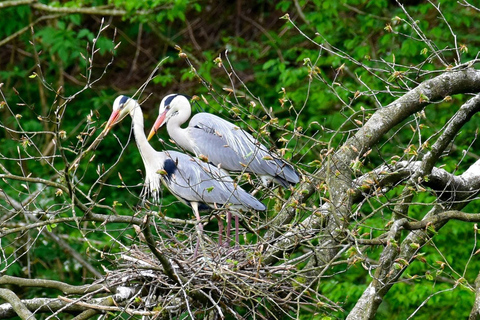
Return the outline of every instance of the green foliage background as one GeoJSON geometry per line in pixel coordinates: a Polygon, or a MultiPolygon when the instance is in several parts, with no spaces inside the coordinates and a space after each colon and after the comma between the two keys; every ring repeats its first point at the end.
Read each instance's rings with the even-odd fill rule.
{"type": "MultiPolygon", "coordinates": [[[[423,42],[412,40],[418,37],[402,20],[406,16],[394,1],[369,1],[365,0],[331,1],[260,1],[215,2],[199,1],[74,0],[57,2],[38,1],[52,6],[73,8],[106,6],[127,11],[124,16],[105,16],[104,25],[110,26],[100,34],[95,44],[99,51],[95,56],[92,73],[98,77],[113,57],[113,62],[101,80],[80,94],[68,105],[61,128],[66,131],[65,146],[73,148],[77,142],[76,136],[88,125],[104,123],[108,118],[114,98],[120,94],[133,95],[148,78],[160,60],[167,58],[140,98],[151,97],[143,104],[147,129],[153,124],[159,103],[165,94],[176,92],[192,95],[206,95],[210,89],[198,81],[197,73],[224,96],[229,93],[221,89],[232,86],[226,72],[235,71],[253,96],[259,97],[288,130],[301,127],[304,136],[315,136],[321,143],[302,147],[302,137],[291,139],[287,146],[296,150],[288,156],[303,169],[310,172],[322,149],[339,144],[356,125],[345,120],[354,115],[363,122],[356,112],[364,108],[367,114],[376,108],[369,96],[353,100],[353,92],[366,90],[356,79],[361,78],[372,91],[385,90],[384,83],[361,68],[321,49],[311,41],[328,44],[354,59],[372,67],[395,61],[397,70],[382,67],[376,72],[380,79],[390,79],[396,71],[407,71],[407,67],[421,64],[431,52],[423,42]],[[196,74],[174,46],[179,45],[195,68],[196,74]],[[310,79],[312,68],[328,83],[310,79]],[[287,12],[299,30],[282,18],[287,12]],[[220,56],[227,71],[217,66],[215,59],[220,56]],[[340,102],[339,98],[350,101],[348,109],[340,102]],[[398,34],[388,32],[388,25],[398,34]],[[311,37],[310,42],[300,31],[311,37]]],[[[5,39],[35,21],[34,26],[1,46],[0,54],[0,80],[5,100],[20,120],[3,110],[0,114],[3,125],[14,128],[19,120],[25,130],[53,130],[53,121],[39,121],[38,116],[52,116],[59,87],[62,96],[72,95],[83,88],[89,49],[100,30],[102,15],[44,13],[25,5],[1,9],[2,16],[9,19],[0,19],[0,39],[5,39]]],[[[425,262],[416,261],[410,267],[401,284],[394,286],[379,310],[378,319],[406,319],[427,297],[433,296],[416,315],[416,319],[467,318],[475,295],[458,282],[458,289],[451,290],[459,276],[437,262],[447,260],[455,271],[466,265],[475,244],[473,226],[462,223],[450,223],[424,252],[425,262]]],[[[9,274],[62,280],[79,284],[88,275],[58,248],[52,248],[48,242],[37,241],[28,261],[20,259],[7,269],[9,274]]],[[[110,206],[117,200],[119,213],[126,214],[137,201],[134,195],[140,193],[141,187],[124,188],[118,175],[120,171],[124,185],[134,186],[140,183],[142,177],[135,169],[144,169],[139,155],[132,143],[109,175],[108,183],[119,187],[99,189],[98,197],[110,206]]],[[[319,288],[348,312],[371,280],[368,272],[358,263],[350,265],[347,273],[344,266],[331,271],[332,276],[323,280],[319,288]]],[[[465,62],[475,58],[480,39],[478,14],[453,0],[441,2],[442,14],[456,34],[458,44],[466,46],[460,59],[465,62]]],[[[454,43],[448,27],[431,4],[424,1],[410,1],[406,8],[437,48],[451,48],[454,43]]],[[[387,137],[379,150],[372,154],[364,170],[371,169],[395,154],[406,159],[415,156],[403,151],[412,137],[412,130],[401,130],[395,138],[387,137]]],[[[118,157],[118,141],[110,134],[96,151],[96,158],[92,163],[82,162],[81,169],[88,173],[82,182],[86,187],[97,179],[95,167],[110,167],[118,157]]],[[[472,121],[457,138],[458,155],[445,158],[445,168],[451,172],[463,172],[459,154],[472,143],[476,128],[472,121]]],[[[429,109],[424,136],[432,135],[448,120],[453,110],[440,103],[429,109]]],[[[16,157],[22,136],[13,137],[2,136],[0,140],[3,156],[16,157]]],[[[202,108],[236,120],[234,113],[209,100],[211,105],[200,102],[202,108]]],[[[28,170],[45,179],[54,173],[41,163],[28,163],[28,170]]],[[[384,215],[372,218],[365,228],[382,227],[390,221],[391,213],[387,209],[384,215]]],[[[475,259],[460,278],[473,283],[480,266],[475,259]]],[[[129,118],[114,130],[120,141],[127,141],[130,131],[129,118]]],[[[93,234],[99,248],[108,250],[112,240],[103,234],[93,234]]],[[[279,148],[285,146],[278,140],[284,132],[272,130],[269,142],[279,148]]],[[[173,208],[167,206],[167,214],[181,216],[189,210],[180,205],[173,208]]],[[[55,203],[59,196],[42,192],[46,207],[55,203]]],[[[424,70],[442,69],[437,60],[421,65],[424,70]]],[[[69,243],[81,253],[89,249],[85,243],[69,243]]],[[[243,119],[256,130],[262,126],[260,120],[243,119]]],[[[77,232],[75,228],[61,227],[57,232],[66,235],[77,232]]],[[[382,94],[383,107],[395,99],[394,95],[382,94]]],[[[251,108],[247,111],[258,117],[264,116],[259,108],[251,108]]],[[[446,50],[445,57],[450,61],[456,58],[453,51],[446,50]]],[[[91,254],[92,260],[104,264],[97,252],[91,254]]],[[[22,169],[10,163],[9,170],[18,174],[22,169]]],[[[463,159],[465,165],[474,162],[474,156],[463,159]]],[[[246,89],[236,80],[233,84],[241,91],[246,89]]],[[[32,296],[36,293],[27,289],[22,297],[32,296]]],[[[111,229],[112,234],[130,234],[120,230],[111,229]]],[[[415,201],[429,203],[428,197],[420,197],[415,201]]],[[[40,148],[46,147],[48,141],[37,141],[40,148]]],[[[315,319],[315,315],[305,314],[302,319],[315,319]]],[[[174,199],[165,194],[164,202],[168,203],[174,199]]],[[[411,216],[423,216],[425,208],[411,216]]],[[[458,106],[465,99],[458,96],[458,106]]],[[[167,142],[166,133],[159,136],[167,142]]],[[[67,153],[72,161],[76,155],[67,153]]],[[[163,147],[155,141],[158,150],[163,147]]]]}

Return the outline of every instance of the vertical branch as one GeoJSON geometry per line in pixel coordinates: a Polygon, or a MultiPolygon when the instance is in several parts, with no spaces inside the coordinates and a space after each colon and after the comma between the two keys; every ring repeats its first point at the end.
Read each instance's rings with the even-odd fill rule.
{"type": "Polygon", "coordinates": [[[475,298],[473,307],[469,317],[469,320],[479,320],[480,318],[480,273],[479,273],[475,281],[475,298]]]}

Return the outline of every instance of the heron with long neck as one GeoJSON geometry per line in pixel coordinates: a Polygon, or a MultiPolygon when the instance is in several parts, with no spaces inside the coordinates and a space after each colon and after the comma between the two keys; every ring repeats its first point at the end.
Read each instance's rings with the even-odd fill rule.
{"type": "Polygon", "coordinates": [[[195,114],[191,119],[186,128],[180,127],[191,117],[191,104],[186,96],[178,94],[169,94],[160,102],[159,115],[148,137],[149,141],[160,127],[166,123],[167,131],[176,144],[197,156],[203,155],[208,158],[208,162],[232,172],[250,172],[260,176],[264,184],[273,181],[285,187],[297,184],[300,180],[297,172],[291,165],[271,152],[250,134],[239,127],[215,115],[203,112],[195,114]]]}
{"type": "MultiPolygon", "coordinates": [[[[137,101],[126,96],[120,96],[115,99],[112,113],[106,125],[107,132],[128,114],[132,117],[132,123],[135,140],[144,164],[146,173],[145,178],[145,189],[155,200],[159,199],[160,187],[161,183],[176,197],[182,202],[190,206],[194,212],[201,234],[202,226],[199,212],[205,210],[211,210],[216,207],[225,207],[229,210],[242,211],[248,211],[253,210],[262,211],[266,209],[265,205],[236,184],[233,180],[220,169],[197,158],[175,151],[156,151],[148,142],[144,130],[143,112],[137,101]]],[[[238,232],[236,238],[238,244],[238,232]]]]}
{"type": "MultiPolygon", "coordinates": [[[[185,128],[180,127],[191,117],[191,105],[189,100],[186,96],[179,94],[170,94],[163,98],[160,104],[158,117],[148,136],[149,141],[161,127],[166,124],[167,132],[177,145],[201,158],[208,159],[207,161],[222,169],[232,172],[250,172],[259,176],[265,186],[272,181],[284,187],[292,186],[298,183],[300,179],[296,170],[284,160],[271,152],[250,134],[239,127],[215,115],[203,112],[195,114],[185,128]]],[[[231,215],[227,214],[227,238],[230,232],[231,215]]]]}

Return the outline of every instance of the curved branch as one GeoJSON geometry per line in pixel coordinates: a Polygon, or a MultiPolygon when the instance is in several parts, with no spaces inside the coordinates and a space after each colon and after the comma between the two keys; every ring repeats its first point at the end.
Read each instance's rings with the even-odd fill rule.
{"type": "Polygon", "coordinates": [[[0,285],[16,285],[22,287],[36,287],[56,289],[59,290],[65,294],[81,294],[92,293],[103,289],[107,292],[108,290],[104,285],[96,284],[77,286],[71,285],[63,282],[51,280],[35,279],[27,279],[5,275],[0,277],[0,285]]]}
{"type": "Polygon", "coordinates": [[[82,308],[85,310],[95,310],[103,312],[107,311],[118,312],[125,312],[130,315],[151,316],[157,317],[163,311],[144,311],[127,308],[119,307],[117,301],[115,301],[114,297],[110,296],[90,303],[67,298],[63,297],[59,297],[59,299],[82,308]]]}
{"type": "Polygon", "coordinates": [[[472,69],[465,70],[446,72],[432,79],[425,81],[415,88],[410,91],[384,108],[378,109],[366,123],[359,130],[354,136],[346,141],[343,148],[337,153],[337,157],[348,163],[352,160],[362,155],[366,152],[374,145],[390,130],[409,116],[420,111],[431,102],[443,100],[445,97],[457,94],[473,92],[480,92],[480,71],[472,69]]]}
{"type": "MultiPolygon", "coordinates": [[[[477,162],[461,175],[457,176],[448,172],[444,169],[440,168],[435,168],[430,169],[430,173],[422,177],[421,184],[431,188],[439,193],[440,199],[452,202],[466,199],[471,196],[477,193],[478,189],[474,187],[475,179],[480,178],[480,163],[477,159],[477,162]]],[[[416,173],[422,170],[423,161],[416,161],[412,162],[406,161],[401,161],[393,165],[383,165],[359,178],[354,181],[354,189],[352,194],[354,201],[357,201],[368,192],[396,184],[403,180],[407,179],[416,173]]]]}
{"type": "MultiPolygon", "coordinates": [[[[480,159],[460,176],[456,176],[443,169],[433,168],[423,183],[427,186],[440,191],[439,197],[443,199],[447,199],[451,202],[460,201],[474,196],[479,192],[480,170],[480,159]]],[[[263,263],[267,265],[275,263],[283,253],[293,250],[304,242],[309,240],[317,231],[316,230],[326,223],[331,215],[334,214],[331,203],[326,203],[319,210],[319,214],[310,216],[302,222],[296,227],[277,238],[275,243],[266,251],[263,263]],[[312,230],[310,237],[304,230],[312,230]]],[[[392,166],[384,165],[354,181],[355,191],[352,195],[352,199],[357,200],[365,193],[372,189],[375,190],[380,187],[396,183],[409,177],[420,170],[421,161],[411,162],[405,161],[401,161],[392,166]]],[[[446,221],[450,219],[455,219],[464,221],[477,222],[477,217],[469,214],[459,215],[450,215],[443,213],[441,215],[429,218],[428,221],[412,222],[410,226],[408,221],[404,221],[409,225],[409,230],[425,228],[426,224],[446,221]]]]}
{"type": "MultiPolygon", "coordinates": [[[[434,78],[425,81],[385,107],[377,110],[367,122],[357,131],[355,135],[347,140],[323,167],[313,174],[319,181],[326,180],[329,172],[341,172],[343,177],[347,176],[350,171],[349,165],[355,159],[361,156],[370,149],[389,131],[412,114],[420,111],[432,101],[439,101],[450,95],[472,92],[480,92],[480,71],[469,68],[464,70],[456,71],[448,71],[434,78]]],[[[272,225],[277,227],[290,222],[295,216],[297,204],[303,203],[314,193],[316,181],[305,181],[298,187],[291,198],[282,208],[276,217],[272,221],[272,225]]],[[[330,185],[330,192],[339,195],[345,195],[350,187],[349,179],[345,181],[338,181],[339,185],[332,190],[330,185]]],[[[278,236],[271,232],[266,235],[270,238],[278,236]]],[[[335,180],[342,180],[338,176],[335,180]]]]}
{"type": "Polygon", "coordinates": [[[45,226],[50,225],[68,222],[83,221],[91,221],[105,223],[120,223],[133,224],[141,226],[143,223],[142,219],[131,216],[115,215],[117,216],[98,214],[96,214],[88,211],[88,208],[86,208],[87,211],[85,216],[81,217],[68,217],[64,218],[52,219],[46,221],[42,221],[7,230],[0,230],[0,238],[10,234],[21,232],[32,229],[45,226]]]}
{"type": "MultiPolygon", "coordinates": [[[[385,295],[396,282],[406,269],[415,256],[419,249],[429,240],[432,235],[432,230],[426,227],[430,225],[437,231],[441,229],[450,219],[455,219],[463,221],[474,222],[480,221],[480,214],[468,214],[458,211],[467,205],[469,202],[457,202],[452,205],[453,210],[446,211],[439,205],[435,206],[420,222],[408,222],[404,219],[395,221],[402,225],[403,229],[410,230],[418,230],[415,232],[410,232],[408,236],[404,239],[396,251],[396,255],[392,255],[388,259],[382,260],[375,275],[381,275],[381,277],[375,277],[356,304],[346,319],[370,319],[376,312],[385,295]],[[393,261],[402,261],[407,262],[402,264],[394,264],[393,261]]],[[[478,161],[462,175],[464,179],[468,181],[472,190],[476,190],[477,195],[480,188],[480,161],[478,161]]]]}
{"type": "MultiPolygon", "coordinates": [[[[40,3],[35,3],[31,6],[38,10],[55,13],[70,14],[87,14],[91,15],[112,16],[124,16],[128,14],[127,10],[115,9],[109,9],[102,7],[54,7],[40,3]]],[[[148,11],[140,10],[134,12],[139,15],[145,15],[149,13],[148,11]]]]}
{"type": "MultiPolygon", "coordinates": [[[[62,312],[82,312],[91,309],[87,307],[82,305],[73,304],[69,302],[61,300],[57,298],[35,298],[28,300],[21,300],[21,302],[29,312],[34,311],[37,313],[49,313],[61,311],[62,312]]],[[[17,312],[11,303],[5,303],[0,305],[0,319],[12,318],[17,315],[17,312]]],[[[104,300],[111,297],[95,299],[93,303],[100,304],[104,300]]],[[[35,319],[32,315],[29,319],[35,319]]],[[[0,289],[1,290],[7,290],[5,289],[0,289]]]]}
{"type": "Polygon", "coordinates": [[[11,174],[0,174],[0,179],[8,179],[27,182],[44,184],[48,186],[53,187],[60,189],[65,192],[68,192],[68,188],[63,185],[59,183],[53,182],[53,181],[40,178],[20,176],[15,175],[11,174]]]}
{"type": "MultiPolygon", "coordinates": [[[[6,289],[0,289],[0,297],[5,300],[8,301],[11,306],[12,309],[21,319],[26,320],[31,319],[35,319],[34,315],[31,312],[18,297],[17,295],[10,290],[6,289]]],[[[0,310],[2,310],[2,305],[0,305],[0,310]]]]}
{"type": "Polygon", "coordinates": [[[445,224],[448,220],[457,220],[467,222],[480,222],[480,214],[470,214],[455,210],[446,211],[419,221],[413,222],[409,222],[405,221],[402,225],[403,229],[408,230],[413,230],[424,229],[431,225],[445,224]]]}
{"type": "Polygon", "coordinates": [[[166,274],[173,280],[177,283],[181,283],[180,282],[173,270],[173,266],[170,263],[156,247],[155,242],[151,233],[149,221],[149,217],[147,215],[143,226],[142,224],[143,230],[143,234],[145,238],[146,242],[148,246],[151,251],[160,262],[166,274]]]}
{"type": "MultiPolygon", "coordinates": [[[[460,130],[472,117],[476,113],[480,110],[480,94],[477,94],[476,96],[470,99],[464,104],[461,107],[450,120],[445,130],[432,146],[430,151],[423,157],[422,162],[421,170],[419,170],[417,176],[418,176],[430,173],[438,159],[439,159],[443,152],[454,139],[460,130]]],[[[412,178],[415,179],[416,175],[412,178]]]]}
{"type": "Polygon", "coordinates": [[[0,2],[0,9],[1,9],[13,6],[18,6],[22,5],[31,4],[37,0],[13,0],[7,1],[9,0],[0,2]]]}
{"type": "MultiPolygon", "coordinates": [[[[117,312],[127,312],[128,314],[147,315],[158,315],[158,311],[153,312],[145,311],[138,311],[135,309],[125,308],[126,304],[136,290],[117,290],[117,293],[103,297],[85,299],[85,297],[82,298],[72,299],[60,296],[57,298],[37,298],[26,300],[19,300],[25,308],[25,311],[39,313],[57,313],[61,312],[76,313],[80,312],[84,315],[110,311],[117,312]],[[91,313],[85,312],[94,310],[91,313]]],[[[15,316],[17,312],[16,307],[10,301],[0,305],[0,319],[10,318],[15,316]]],[[[75,286],[70,286],[71,292],[77,294],[82,294],[81,287],[88,287],[86,286],[80,286],[75,288],[75,286]]],[[[109,292],[104,286],[104,292],[109,292]]],[[[28,319],[34,319],[33,315],[28,319]]]]}

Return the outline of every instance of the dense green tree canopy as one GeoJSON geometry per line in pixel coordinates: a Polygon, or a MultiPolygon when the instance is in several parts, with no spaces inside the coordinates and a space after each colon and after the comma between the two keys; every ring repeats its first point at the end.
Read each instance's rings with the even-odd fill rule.
{"type": "MultiPolygon", "coordinates": [[[[480,318],[480,286],[477,233],[480,182],[478,128],[480,73],[477,69],[480,25],[480,9],[468,1],[302,1],[184,1],[83,0],[61,1],[9,0],[0,2],[0,142],[0,299],[0,318],[23,317],[89,318],[101,314],[107,317],[220,318],[383,319],[480,318]],[[205,245],[199,259],[192,257],[197,235],[192,211],[164,189],[159,204],[142,196],[144,166],[133,141],[129,117],[106,134],[103,130],[118,94],[132,96],[142,104],[146,129],[152,127],[161,99],[170,92],[193,96],[193,112],[212,112],[239,125],[289,162],[302,174],[302,181],[291,189],[265,188],[253,174],[237,174],[232,177],[267,206],[267,212],[244,215],[240,250],[216,248],[218,228],[214,220],[225,215],[224,209],[205,215],[205,245]]],[[[162,129],[151,144],[158,150],[177,148],[162,129]]]]}

